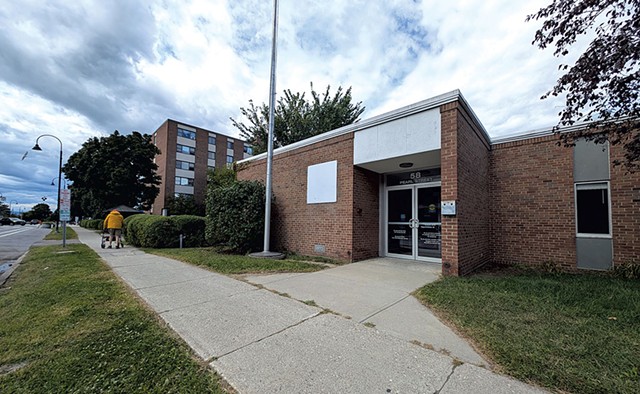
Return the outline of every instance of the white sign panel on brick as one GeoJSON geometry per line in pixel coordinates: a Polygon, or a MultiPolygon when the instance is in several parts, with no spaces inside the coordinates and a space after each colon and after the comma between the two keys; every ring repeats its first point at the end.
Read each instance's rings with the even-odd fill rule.
{"type": "Polygon", "coordinates": [[[337,161],[332,161],[313,165],[308,167],[307,174],[307,204],[326,203],[333,203],[337,201],[337,161]]]}

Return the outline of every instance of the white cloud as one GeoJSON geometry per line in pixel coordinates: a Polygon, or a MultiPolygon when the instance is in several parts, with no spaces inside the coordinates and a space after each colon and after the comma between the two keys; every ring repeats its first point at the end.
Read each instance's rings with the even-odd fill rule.
{"type": "MultiPolygon", "coordinates": [[[[0,194],[7,190],[38,203],[56,172],[56,141],[43,142],[47,150],[20,162],[20,158],[41,133],[52,133],[63,139],[65,159],[90,137],[120,131],[152,132],[168,117],[228,134],[238,136],[228,117],[240,118],[240,106],[247,106],[249,98],[259,103],[268,101],[272,19],[272,3],[259,0],[157,0],[148,2],[114,1],[26,0],[4,4],[0,11],[0,130],[4,155],[0,156],[0,194]]],[[[538,100],[556,82],[558,61],[549,51],[541,51],[530,45],[539,22],[525,23],[525,17],[549,1],[516,2],[507,0],[442,2],[437,0],[409,1],[280,0],[277,90],[308,91],[312,81],[316,90],[353,86],[353,97],[367,106],[366,117],[460,88],[492,136],[554,125],[560,100],[538,100]]]]}

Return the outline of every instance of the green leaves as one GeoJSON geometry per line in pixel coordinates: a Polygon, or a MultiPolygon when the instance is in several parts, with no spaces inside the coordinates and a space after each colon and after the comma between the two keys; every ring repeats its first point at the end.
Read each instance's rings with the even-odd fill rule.
{"type": "MultiPolygon", "coordinates": [[[[321,95],[315,91],[311,82],[311,99],[307,100],[304,93],[294,93],[288,89],[283,92],[283,96],[278,99],[275,111],[274,138],[274,147],[281,147],[358,121],[365,108],[361,102],[352,103],[351,87],[344,91],[342,87],[338,88],[335,95],[331,96],[329,85],[321,95]]],[[[239,122],[231,118],[233,125],[240,130],[241,136],[251,143],[256,154],[267,151],[269,107],[265,104],[257,106],[249,99],[249,107],[240,109],[242,114],[247,120],[247,124],[239,122]]]]}
{"type": "Polygon", "coordinates": [[[207,197],[206,239],[211,244],[224,244],[234,251],[242,253],[259,249],[263,238],[264,225],[265,189],[261,183],[254,181],[240,181],[217,187],[210,186],[207,197]]]}
{"type": "Polygon", "coordinates": [[[560,134],[566,146],[571,146],[575,140],[583,137],[601,143],[608,141],[613,145],[622,144],[625,149],[624,163],[629,170],[640,170],[640,72],[640,0],[616,0],[554,0],[550,5],[527,17],[527,21],[544,19],[542,27],[536,32],[533,44],[540,48],[555,47],[554,54],[559,57],[568,55],[579,37],[586,35],[593,38],[587,48],[578,58],[573,66],[561,65],[560,70],[565,72],[558,80],[556,85],[542,97],[566,95],[566,105],[559,114],[561,118],[558,126],[569,126],[579,122],[592,122],[587,128],[577,132],[560,134]]]}
{"type": "Polygon", "coordinates": [[[73,181],[72,211],[74,215],[97,216],[104,210],[121,204],[142,209],[148,209],[159,192],[160,177],[155,173],[157,166],[154,162],[155,155],[160,152],[153,144],[149,135],[133,132],[128,135],[121,135],[116,130],[111,136],[99,138],[92,138],[85,142],[80,150],[72,155],[62,169],[69,180],[73,181]]]}

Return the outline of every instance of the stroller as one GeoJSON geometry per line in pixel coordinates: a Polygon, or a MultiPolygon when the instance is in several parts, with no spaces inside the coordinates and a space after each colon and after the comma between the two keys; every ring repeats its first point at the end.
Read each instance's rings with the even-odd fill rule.
{"type": "MultiPolygon", "coordinates": [[[[110,241],[110,235],[108,229],[104,229],[102,230],[101,239],[101,247],[103,250],[110,241]]],[[[122,236],[120,236],[120,238],[117,244],[116,243],[116,248],[123,248],[124,246],[122,240],[122,236]]]]}

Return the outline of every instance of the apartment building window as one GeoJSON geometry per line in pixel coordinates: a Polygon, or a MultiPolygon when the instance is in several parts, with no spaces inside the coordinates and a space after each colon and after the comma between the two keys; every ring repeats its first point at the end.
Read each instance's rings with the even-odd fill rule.
{"type": "Polygon", "coordinates": [[[212,171],[216,170],[215,169],[215,166],[208,166],[208,169],[212,171]]]}
{"type": "Polygon", "coordinates": [[[176,176],[175,179],[175,185],[186,186],[193,186],[194,184],[194,180],[191,178],[182,177],[176,176]]]}
{"type": "Polygon", "coordinates": [[[175,192],[174,197],[179,198],[193,198],[193,195],[188,193],[176,193],[175,192]]]}
{"type": "Polygon", "coordinates": [[[187,138],[188,139],[195,140],[196,138],[196,133],[192,131],[180,128],[178,128],[178,132],[177,133],[179,137],[187,138]]]}
{"type": "Polygon", "coordinates": [[[250,155],[253,155],[253,148],[251,146],[245,145],[244,146],[243,150],[244,152],[245,153],[246,153],[250,155]]]}
{"type": "Polygon", "coordinates": [[[194,171],[194,167],[195,165],[194,163],[178,160],[176,160],[176,168],[178,169],[194,171]]]}
{"type": "Polygon", "coordinates": [[[577,232],[579,235],[602,236],[611,236],[610,213],[609,182],[598,182],[596,183],[579,183],[575,185],[576,201],[576,220],[577,232]]]}
{"type": "Polygon", "coordinates": [[[216,145],[216,136],[214,135],[209,135],[208,138],[208,144],[212,145],[216,145]]]}
{"type": "Polygon", "coordinates": [[[177,144],[177,152],[180,153],[186,154],[195,155],[195,147],[191,147],[179,144],[177,144]]]}
{"type": "Polygon", "coordinates": [[[226,163],[229,164],[233,163],[234,159],[233,156],[227,155],[226,158],[226,163]]]}
{"type": "Polygon", "coordinates": [[[215,152],[209,151],[208,152],[208,159],[215,160],[216,156],[215,152]]]}
{"type": "Polygon", "coordinates": [[[228,140],[227,143],[227,149],[229,149],[233,150],[234,148],[234,141],[232,140],[228,140]]]}

